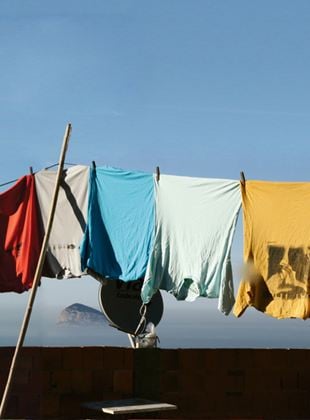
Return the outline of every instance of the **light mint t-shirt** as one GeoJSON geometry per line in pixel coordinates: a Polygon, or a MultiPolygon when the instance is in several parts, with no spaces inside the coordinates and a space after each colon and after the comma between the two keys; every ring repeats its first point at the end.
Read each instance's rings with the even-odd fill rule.
{"type": "Polygon", "coordinates": [[[179,300],[187,300],[192,301],[201,296],[212,298],[219,298],[218,308],[225,314],[229,313],[234,303],[234,297],[232,271],[230,257],[231,246],[239,210],[241,205],[241,198],[239,181],[229,180],[185,177],[165,175],[161,175],[159,181],[155,183],[156,206],[156,223],[154,244],[141,293],[143,303],[149,302],[156,291],[162,289],[169,291],[179,300]]]}

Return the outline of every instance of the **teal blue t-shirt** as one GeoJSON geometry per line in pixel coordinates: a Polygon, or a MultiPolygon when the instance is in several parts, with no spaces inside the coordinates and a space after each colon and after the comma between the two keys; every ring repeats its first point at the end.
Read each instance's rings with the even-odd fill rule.
{"type": "Polygon", "coordinates": [[[82,242],[81,253],[82,269],[89,268],[104,277],[126,281],[135,280],[144,277],[153,240],[155,211],[153,174],[135,171],[129,171],[108,167],[91,168],[90,177],[87,228],[82,242]]]}

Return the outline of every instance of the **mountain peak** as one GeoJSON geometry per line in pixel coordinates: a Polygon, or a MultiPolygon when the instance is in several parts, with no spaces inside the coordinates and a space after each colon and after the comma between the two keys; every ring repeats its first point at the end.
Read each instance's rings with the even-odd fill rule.
{"type": "Polygon", "coordinates": [[[107,322],[106,318],[101,312],[96,309],[80,303],[75,303],[62,310],[58,318],[58,325],[72,325],[89,326],[93,325],[106,324],[107,322]]]}

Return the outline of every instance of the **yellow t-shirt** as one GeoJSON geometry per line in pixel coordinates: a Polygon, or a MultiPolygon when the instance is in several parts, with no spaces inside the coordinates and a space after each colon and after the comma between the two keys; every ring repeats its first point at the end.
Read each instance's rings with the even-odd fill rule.
{"type": "Polygon", "coordinates": [[[310,315],[309,286],[310,250],[310,183],[292,182],[247,181],[242,190],[244,233],[244,248],[245,274],[239,288],[234,310],[235,316],[241,316],[248,306],[253,306],[257,309],[277,318],[300,318],[307,319],[310,315]]]}

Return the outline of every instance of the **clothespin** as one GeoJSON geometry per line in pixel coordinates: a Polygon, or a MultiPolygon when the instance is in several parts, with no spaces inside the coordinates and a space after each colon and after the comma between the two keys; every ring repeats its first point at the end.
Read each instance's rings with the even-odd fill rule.
{"type": "Polygon", "coordinates": [[[160,179],[160,169],[158,165],[156,168],[156,181],[158,182],[160,179]]]}
{"type": "Polygon", "coordinates": [[[33,168],[31,165],[29,168],[30,175],[33,175],[33,168]]]}
{"type": "Polygon", "coordinates": [[[243,171],[241,171],[240,174],[240,181],[243,187],[245,187],[246,181],[245,176],[243,171]]]}
{"type": "Polygon", "coordinates": [[[94,169],[96,169],[96,165],[95,161],[92,161],[92,169],[96,170],[94,169]]]}

